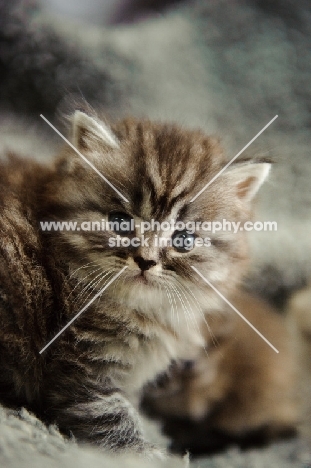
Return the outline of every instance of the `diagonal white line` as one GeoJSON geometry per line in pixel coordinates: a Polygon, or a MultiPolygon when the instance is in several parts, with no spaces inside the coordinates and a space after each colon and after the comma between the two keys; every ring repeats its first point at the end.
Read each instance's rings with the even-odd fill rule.
{"type": "Polygon", "coordinates": [[[247,320],[239,311],[239,310],[234,307],[218,290],[218,289],[213,286],[194,266],[190,266],[210,287],[228,304],[245,322],[263,339],[276,353],[280,352],[269,342],[265,336],[260,333],[252,324],[252,323],[247,320]]]}
{"type": "Polygon", "coordinates": [[[262,130],[253,137],[246,146],[229,161],[212,179],[189,201],[192,202],[204,192],[208,187],[211,184],[232,164],[256,139],[278,118],[277,114],[273,119],[271,119],[269,123],[264,126],[262,130]]]}
{"type": "Polygon", "coordinates": [[[77,319],[105,290],[119,277],[126,268],[128,268],[129,267],[125,266],[93,297],[88,303],[88,304],[83,307],[52,339],[39,351],[39,354],[42,354],[59,336],[77,319]]]}
{"type": "Polygon", "coordinates": [[[82,154],[78,151],[75,147],[67,138],[63,136],[61,132],[54,126],[41,114],[40,115],[40,116],[57,134],[75,151],[92,169],[110,186],[124,201],[129,202],[129,200],[111,183],[94,165],[82,154]]]}

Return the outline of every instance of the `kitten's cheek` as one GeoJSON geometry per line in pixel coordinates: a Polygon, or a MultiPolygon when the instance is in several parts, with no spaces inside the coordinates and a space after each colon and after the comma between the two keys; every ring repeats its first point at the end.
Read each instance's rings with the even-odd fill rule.
{"type": "Polygon", "coordinates": [[[203,246],[206,248],[208,248],[212,246],[212,243],[211,238],[207,237],[203,239],[203,246]]]}

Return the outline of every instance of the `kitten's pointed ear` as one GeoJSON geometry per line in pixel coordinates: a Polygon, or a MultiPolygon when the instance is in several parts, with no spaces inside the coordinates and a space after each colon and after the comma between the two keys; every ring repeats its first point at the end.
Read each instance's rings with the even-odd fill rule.
{"type": "Polygon", "coordinates": [[[270,163],[250,163],[238,164],[230,167],[224,175],[224,177],[228,178],[231,186],[233,185],[236,187],[236,191],[237,197],[243,201],[247,202],[251,202],[254,197],[263,183],[266,179],[269,173],[271,167],[270,163]]]}
{"type": "Polygon", "coordinates": [[[95,119],[80,111],[76,111],[73,116],[72,121],[72,143],[77,149],[82,151],[94,148],[94,145],[100,144],[112,148],[116,148],[119,146],[116,138],[111,129],[102,122],[98,123],[95,119]]]}

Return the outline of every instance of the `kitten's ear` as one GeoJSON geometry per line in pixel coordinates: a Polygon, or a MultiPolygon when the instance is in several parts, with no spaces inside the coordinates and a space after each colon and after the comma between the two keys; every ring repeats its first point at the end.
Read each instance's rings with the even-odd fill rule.
{"type": "Polygon", "coordinates": [[[236,193],[239,199],[246,202],[250,202],[254,197],[263,183],[266,179],[269,173],[271,167],[271,163],[253,163],[249,162],[235,165],[230,167],[224,176],[229,182],[232,187],[233,184],[236,188],[236,193]]]}
{"type": "Polygon", "coordinates": [[[80,151],[91,149],[96,145],[100,144],[112,148],[116,148],[119,146],[116,138],[111,129],[102,122],[98,123],[95,119],[80,111],[76,111],[73,116],[72,121],[72,144],[80,151]]]}

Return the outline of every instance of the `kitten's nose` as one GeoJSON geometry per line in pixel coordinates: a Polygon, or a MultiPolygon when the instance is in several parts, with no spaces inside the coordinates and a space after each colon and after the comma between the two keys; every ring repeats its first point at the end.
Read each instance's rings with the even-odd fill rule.
{"type": "Polygon", "coordinates": [[[148,270],[152,267],[156,265],[156,262],[153,260],[146,260],[142,257],[141,256],[137,256],[133,258],[135,259],[134,260],[142,271],[144,271],[148,270]]]}

